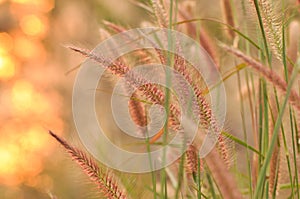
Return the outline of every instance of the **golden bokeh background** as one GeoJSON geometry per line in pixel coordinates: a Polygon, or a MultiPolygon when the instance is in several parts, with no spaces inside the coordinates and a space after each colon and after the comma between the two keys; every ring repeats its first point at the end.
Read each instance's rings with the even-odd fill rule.
{"type": "Polygon", "coordinates": [[[84,59],[63,46],[70,44],[77,45],[92,49],[100,40],[100,27],[102,20],[107,19],[134,25],[139,23],[138,18],[132,15],[143,15],[142,11],[127,2],[115,0],[110,1],[92,0],[0,0],[0,199],[65,198],[94,198],[93,189],[89,187],[88,181],[81,173],[77,166],[71,162],[62,149],[46,132],[50,129],[56,133],[63,136],[77,144],[76,131],[72,120],[71,105],[72,86],[77,72],[66,75],[67,71],[79,65],[84,59]],[[132,13],[129,17],[128,13],[132,13]]]}

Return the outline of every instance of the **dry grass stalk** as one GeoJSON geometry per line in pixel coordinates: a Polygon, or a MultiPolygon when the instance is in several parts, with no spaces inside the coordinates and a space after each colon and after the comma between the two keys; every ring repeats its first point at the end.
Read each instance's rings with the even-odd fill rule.
{"type": "Polygon", "coordinates": [[[104,58],[104,57],[100,55],[96,55],[88,50],[72,46],[66,46],[70,49],[74,51],[83,55],[84,56],[96,61],[97,62],[101,64],[103,64],[102,67],[105,65],[110,65],[106,68],[115,75],[120,76],[122,76],[127,73],[130,69],[129,67],[128,67],[122,62],[118,58],[117,60],[112,62],[113,61],[108,58],[104,58]]]}
{"type": "MultiPolygon", "coordinates": [[[[123,27],[119,25],[117,25],[111,22],[105,21],[103,22],[106,27],[112,30],[116,33],[121,33],[127,30],[123,27]]],[[[157,51],[158,56],[162,64],[166,64],[167,62],[164,55],[163,56],[163,52],[159,51],[157,51]]],[[[124,35],[124,37],[130,41],[130,40],[134,40],[134,38],[131,38],[130,35],[124,35]]],[[[138,51],[137,52],[137,53],[141,53],[143,57],[144,55],[145,57],[145,51],[141,50],[140,50],[138,51]]],[[[156,43],[155,45],[151,40],[147,40],[153,45],[153,48],[157,49],[156,43]]],[[[139,47],[138,45],[137,47],[139,47]]],[[[149,56],[148,57],[149,59],[149,56]]]]}
{"type": "MultiPolygon", "coordinates": [[[[70,49],[83,55],[95,61],[100,64],[104,65],[109,63],[113,63],[106,68],[113,74],[114,74],[120,77],[124,77],[125,76],[128,86],[131,86],[140,91],[141,94],[148,100],[155,104],[164,105],[165,97],[163,91],[159,89],[155,84],[149,83],[142,77],[137,74],[133,73],[130,73],[130,75],[124,75],[129,71],[129,67],[127,66],[122,62],[121,62],[119,58],[118,60],[113,62],[106,58],[101,57],[101,55],[96,55],[87,50],[82,49],[75,47],[69,47],[70,49]],[[138,86],[138,85],[142,85],[143,86],[138,86]]],[[[178,117],[180,117],[180,112],[179,108],[172,104],[170,104],[170,121],[174,130],[178,130],[179,126],[179,122],[178,117]]]]}
{"type": "MultiPolygon", "coordinates": [[[[204,118],[203,122],[204,126],[211,129],[215,132],[220,132],[218,125],[213,118],[211,111],[208,104],[205,100],[202,93],[199,88],[192,83],[192,79],[188,75],[189,71],[186,71],[185,65],[182,62],[177,56],[175,63],[177,63],[177,71],[181,73],[191,84],[195,86],[194,89],[196,89],[196,97],[198,98],[201,108],[200,112],[204,118]]],[[[224,161],[219,157],[220,153],[216,151],[213,154],[209,155],[207,163],[209,167],[214,168],[211,170],[216,170],[223,171],[223,173],[216,172],[213,176],[217,179],[217,186],[224,187],[221,183],[225,182],[230,184],[229,187],[236,187],[233,178],[227,169],[224,165],[224,161]],[[219,161],[217,165],[215,161],[219,161]]],[[[144,81],[142,77],[139,77],[134,74],[129,77],[129,82],[133,85],[140,81],[144,85],[138,88],[151,102],[163,105],[164,100],[164,96],[162,92],[156,87],[144,81]]],[[[171,117],[174,121],[174,123],[170,125],[173,128],[179,126],[177,117],[180,117],[180,113],[179,109],[175,106],[171,104],[170,107],[171,113],[171,117]]],[[[82,52],[81,53],[82,49],[72,49],[102,64],[106,61],[94,55],[89,52],[82,52]]],[[[229,159],[227,152],[226,144],[222,137],[218,137],[220,143],[221,154],[225,160],[229,159]]],[[[229,189],[221,188],[221,192],[224,197],[229,199],[229,196],[233,196],[233,198],[238,198],[240,197],[235,197],[240,195],[237,189],[231,193],[233,194],[228,193],[229,189]]],[[[112,73],[120,76],[124,75],[120,69],[121,64],[113,64],[114,68],[110,66],[108,69],[113,70],[117,70],[112,73]]],[[[157,15],[163,16],[159,6],[156,7],[158,13],[157,15]]],[[[158,52],[158,56],[162,56],[162,52],[161,54],[160,51],[156,50],[158,52]]],[[[123,30],[114,28],[114,30],[119,31],[123,30]]],[[[163,24],[162,22],[159,23],[163,24]]],[[[163,133],[163,131],[160,132],[163,133]]]]}
{"type": "Polygon", "coordinates": [[[51,131],[49,131],[49,134],[59,142],[66,150],[72,158],[81,168],[88,176],[92,182],[96,184],[99,189],[99,190],[103,195],[109,199],[125,199],[127,198],[126,194],[122,191],[121,191],[120,187],[114,179],[108,173],[104,173],[98,166],[93,159],[89,157],[82,151],[70,145],[63,139],[51,131]]]}
{"type": "Polygon", "coordinates": [[[160,2],[160,0],[151,0],[151,2],[156,19],[157,23],[158,23],[159,27],[166,28],[167,28],[169,23],[168,18],[168,16],[165,10],[163,5],[160,2]]]}
{"type": "Polygon", "coordinates": [[[120,26],[108,21],[104,20],[103,23],[104,25],[115,32],[120,33],[126,31],[126,29],[124,27],[120,26]]]}
{"type": "MultiPolygon", "coordinates": [[[[269,1],[271,0],[260,0],[259,3],[260,10],[265,33],[266,34],[266,38],[268,41],[272,50],[272,51],[276,57],[280,60],[282,59],[282,36],[281,38],[282,17],[279,13],[275,13],[275,9],[273,7],[272,2],[269,1]]],[[[250,4],[251,2],[253,9],[254,7],[254,0],[250,0],[250,4]]]]}
{"type": "MultiPolygon", "coordinates": [[[[226,45],[221,45],[224,49],[245,61],[246,63],[260,73],[270,82],[276,86],[279,90],[285,94],[286,94],[287,90],[287,83],[275,72],[262,64],[261,63],[246,55],[242,52],[232,47],[230,47],[226,45]]],[[[289,98],[289,102],[294,106],[298,113],[300,113],[300,98],[298,94],[295,90],[291,89],[290,95],[289,98]]]]}
{"type": "MultiPolygon", "coordinates": [[[[179,66],[175,67],[179,73],[183,75],[190,84],[193,85],[193,88],[199,103],[200,109],[199,111],[201,120],[201,124],[204,128],[208,129],[212,128],[213,132],[217,133],[221,131],[215,119],[207,102],[199,88],[193,84],[192,80],[189,76],[189,74],[184,65],[179,66]]],[[[141,86],[137,88],[149,100],[153,103],[163,105],[164,103],[164,96],[163,92],[154,85],[149,83],[146,83],[143,78],[133,74],[128,79],[130,85],[134,85],[138,84],[142,82],[141,86]]],[[[216,135],[218,140],[217,145],[219,151],[225,163],[229,166],[231,162],[229,150],[226,143],[226,139],[221,135],[216,135]]],[[[178,118],[180,117],[180,111],[175,105],[171,104],[170,109],[171,116],[169,122],[169,126],[174,130],[179,130],[180,126],[178,118]]],[[[127,66],[119,60],[116,61],[107,68],[114,74],[120,76],[124,76],[125,72],[129,70],[127,66]]],[[[109,62],[109,60],[105,59],[86,50],[81,49],[74,47],[69,48],[84,55],[101,64],[109,62]]],[[[164,131],[160,131],[150,142],[152,143],[156,140],[161,137],[164,131]]],[[[182,63],[178,59],[177,62],[182,63]]]]}
{"type": "MultiPolygon", "coordinates": [[[[270,162],[270,166],[269,185],[269,194],[271,198],[273,194],[273,192],[277,192],[275,193],[278,194],[278,184],[280,176],[280,160],[281,162],[280,153],[280,144],[281,143],[277,142],[274,148],[270,162]]],[[[272,111],[273,119],[273,121],[270,117],[269,126],[269,139],[271,139],[273,135],[274,125],[275,127],[275,122],[278,116],[278,112],[275,100],[276,99],[272,98],[270,100],[270,110],[272,111]]],[[[281,134],[278,134],[278,142],[281,138],[281,134]]]]}
{"type": "Polygon", "coordinates": [[[196,147],[192,144],[190,145],[189,145],[185,153],[186,155],[186,162],[185,166],[187,174],[191,174],[199,172],[198,171],[198,151],[196,147]]]}
{"type": "MultiPolygon", "coordinates": [[[[224,159],[229,159],[226,155],[223,159],[220,157],[220,153],[213,149],[214,152],[209,154],[205,159],[207,160],[208,167],[213,169],[211,169],[222,194],[226,198],[239,198],[240,192],[236,189],[236,185],[234,181],[232,176],[226,166],[224,166],[224,159]],[[233,189],[228,189],[227,190],[228,186],[235,189],[236,190],[228,192],[233,189]],[[225,184],[229,183],[230,185],[224,185],[224,181],[225,184]]],[[[146,94],[150,95],[150,101],[154,102],[163,100],[163,95],[160,95],[161,90],[160,92],[157,88],[153,87],[149,84],[144,84],[144,86],[140,87],[141,91],[146,94]]],[[[179,125],[177,117],[180,117],[180,111],[176,107],[171,104],[170,109],[171,113],[174,113],[170,116],[174,119],[175,123],[170,126],[173,128],[178,124],[179,125]]],[[[75,51],[80,53],[92,59],[101,63],[103,60],[92,54],[88,52],[80,52],[83,50],[75,48],[75,51]]],[[[108,69],[114,69],[118,72],[113,72],[120,75],[120,71],[125,71],[119,69],[119,66],[115,66],[108,69]]],[[[142,81],[141,77],[137,77],[131,76],[133,83],[137,81],[142,81]]],[[[221,153],[222,155],[227,154],[226,148],[222,147],[221,153]]],[[[210,115],[208,111],[206,114],[210,115]]],[[[209,124],[212,125],[212,122],[209,124]]],[[[198,144],[203,143],[199,142],[198,144]]]]}
{"type": "MultiPolygon", "coordinates": [[[[132,94],[131,98],[128,103],[129,112],[133,121],[138,125],[138,126],[143,127],[147,125],[147,119],[144,105],[143,104],[143,103],[138,100],[139,98],[139,97],[136,92],[132,94]]],[[[137,132],[137,134],[144,135],[145,132],[137,132]]]]}
{"type": "MultiPolygon", "coordinates": [[[[218,69],[220,68],[219,63],[219,61],[217,57],[217,52],[215,46],[213,45],[214,43],[209,35],[205,30],[203,27],[201,27],[199,33],[199,38],[201,46],[203,47],[210,56],[216,65],[218,69]]],[[[197,33],[197,29],[195,24],[193,23],[186,23],[187,29],[188,32],[190,37],[195,38],[198,36],[197,33]]],[[[187,12],[183,10],[179,7],[178,9],[179,15],[182,19],[183,20],[187,21],[193,18],[192,17],[188,12],[187,12]]]]}
{"type": "Polygon", "coordinates": [[[242,196],[232,175],[231,175],[229,170],[224,166],[223,162],[220,158],[215,148],[205,157],[205,162],[206,162],[217,185],[218,185],[220,191],[224,199],[240,199],[243,197],[242,196]]]}
{"type": "Polygon", "coordinates": [[[139,96],[135,93],[133,93],[131,98],[129,102],[129,110],[132,118],[134,122],[140,126],[145,126],[147,123],[147,119],[145,113],[145,109],[143,105],[139,100],[138,102],[139,96]]]}
{"type": "MultiPolygon", "coordinates": [[[[231,26],[231,27],[235,27],[234,21],[233,14],[231,6],[230,0],[222,0],[221,2],[222,12],[224,17],[225,23],[231,26]]],[[[230,28],[229,27],[226,31],[227,35],[228,33],[229,38],[233,39],[235,35],[234,31],[230,28]]]]}
{"type": "MultiPolygon", "coordinates": [[[[237,184],[233,176],[230,172],[228,168],[224,163],[224,161],[220,156],[218,149],[214,147],[204,158],[204,160],[210,170],[215,182],[216,183],[221,194],[223,198],[228,199],[241,199],[242,195],[239,190],[237,186],[237,184]]],[[[193,142],[193,146],[198,149],[201,148],[202,143],[205,139],[205,135],[203,135],[203,133],[198,132],[195,137],[193,142]]]]}
{"type": "Polygon", "coordinates": [[[200,171],[203,171],[203,159],[199,159],[198,150],[196,146],[193,143],[189,145],[185,153],[186,157],[185,168],[185,170],[189,178],[192,174],[197,174],[198,172],[198,166],[200,167],[200,171]],[[199,164],[200,162],[200,166],[199,164]]]}
{"type": "MultiPolygon", "coordinates": [[[[220,132],[218,125],[212,114],[210,107],[198,86],[193,81],[189,74],[189,72],[187,69],[185,60],[179,56],[175,54],[175,60],[174,69],[182,75],[183,75],[188,82],[193,88],[199,103],[200,109],[199,114],[200,112],[199,118],[201,118],[200,122],[203,127],[207,129],[212,128],[216,132],[220,132]]],[[[230,165],[230,159],[225,137],[221,135],[218,138],[218,146],[223,158],[227,165],[230,165]]],[[[122,32],[126,29],[122,27],[106,21],[106,25],[113,29],[114,31],[118,32],[122,32]]],[[[155,47],[155,45],[153,44],[156,52],[162,63],[162,64],[166,64],[166,58],[161,50],[155,47]]],[[[177,121],[171,118],[171,122],[170,126],[174,129],[178,130],[178,126],[177,121]]],[[[161,130],[153,139],[152,137],[151,143],[158,139],[163,133],[161,130]]],[[[161,16],[158,14],[165,12],[161,5],[157,1],[158,5],[156,7],[161,9],[157,15],[157,16],[161,16]]],[[[180,113],[175,107],[171,105],[171,109],[176,115],[180,113]]],[[[151,85],[146,85],[142,87],[150,86],[151,85]]],[[[147,90],[152,88],[144,88],[147,90]]],[[[179,44],[177,44],[178,49],[179,48],[179,44]]],[[[160,97],[163,94],[159,94],[160,97]]]]}
{"type": "Polygon", "coordinates": [[[288,63],[288,70],[289,74],[291,74],[293,69],[293,63],[296,63],[298,52],[299,43],[300,37],[300,25],[298,21],[292,21],[289,27],[289,46],[287,50],[288,56],[288,57],[292,63],[288,63]]]}
{"type": "MultiPolygon", "coordinates": [[[[207,129],[212,129],[215,133],[217,137],[218,140],[217,145],[218,148],[225,163],[229,166],[231,162],[230,154],[227,145],[225,137],[222,135],[218,135],[218,133],[222,131],[221,130],[213,114],[209,104],[205,98],[204,95],[200,89],[198,84],[195,83],[190,75],[192,73],[197,73],[197,71],[193,72],[192,72],[188,69],[186,65],[187,65],[186,61],[181,57],[175,54],[174,58],[175,60],[174,69],[185,78],[185,79],[191,86],[194,92],[198,102],[195,106],[199,106],[199,110],[194,110],[199,117],[202,128],[207,129]]],[[[156,49],[159,55],[162,53],[160,49],[156,49]]],[[[177,119],[176,121],[173,121],[173,123],[176,123],[177,119]]],[[[157,139],[158,135],[154,138],[157,139]]],[[[162,131],[161,134],[162,136],[162,131]]]]}
{"type": "MultiPolygon", "coordinates": [[[[258,99],[254,99],[254,106],[252,105],[253,109],[253,114],[250,115],[254,118],[252,118],[252,125],[253,131],[252,133],[254,141],[254,146],[255,148],[259,148],[258,127],[259,129],[258,118],[257,120],[258,116],[255,114],[259,114],[254,110],[257,110],[259,106],[262,106],[263,102],[262,98],[260,97],[256,98],[258,99]]],[[[256,187],[257,180],[260,166],[259,161],[259,155],[255,153],[254,152],[252,159],[252,166],[251,168],[252,184],[254,190],[256,187]]],[[[255,82],[254,85],[250,91],[250,89],[249,87],[248,94],[249,96],[253,94],[255,94],[254,90],[259,90],[260,85],[261,86],[259,82],[255,82]]],[[[252,104],[252,100],[251,102],[250,100],[251,104],[252,104]]]]}

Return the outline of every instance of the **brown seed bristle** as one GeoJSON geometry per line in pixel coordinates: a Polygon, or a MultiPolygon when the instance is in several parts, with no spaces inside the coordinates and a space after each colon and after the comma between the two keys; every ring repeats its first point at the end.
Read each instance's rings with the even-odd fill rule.
{"type": "Polygon", "coordinates": [[[90,157],[89,157],[82,151],[70,145],[63,139],[51,131],[49,131],[49,134],[59,142],[66,150],[74,161],[77,163],[90,179],[92,182],[96,184],[100,192],[105,196],[110,199],[125,199],[127,198],[125,193],[124,192],[120,190],[119,185],[112,178],[108,173],[104,173],[98,166],[94,160],[90,157]]]}
{"type": "MultiPolygon", "coordinates": [[[[232,47],[230,47],[226,45],[221,45],[224,49],[238,57],[242,59],[250,66],[256,70],[263,75],[266,79],[272,83],[282,92],[286,93],[287,91],[287,84],[284,79],[283,79],[275,72],[262,64],[261,63],[246,55],[242,52],[232,47]]],[[[294,106],[298,113],[300,113],[300,98],[298,94],[295,90],[291,89],[290,95],[289,98],[290,103],[294,106]]]]}
{"type": "Polygon", "coordinates": [[[215,181],[218,186],[223,198],[228,199],[239,199],[243,198],[241,194],[238,189],[234,179],[229,170],[224,166],[223,162],[220,158],[216,149],[214,149],[205,157],[205,161],[208,166],[215,181]]]}
{"type": "Polygon", "coordinates": [[[160,2],[160,0],[151,0],[151,2],[155,16],[159,26],[163,28],[167,28],[169,23],[168,21],[169,21],[168,15],[167,15],[163,5],[160,2]]]}
{"type": "MultiPolygon", "coordinates": [[[[274,148],[270,162],[270,166],[269,185],[269,193],[270,197],[272,197],[274,191],[277,195],[278,193],[278,184],[280,176],[280,164],[281,166],[280,160],[281,162],[280,153],[280,145],[279,143],[281,138],[281,134],[279,132],[278,137],[278,142],[276,142],[276,144],[274,148]]],[[[269,129],[269,139],[271,139],[272,138],[275,122],[278,116],[278,112],[275,100],[273,97],[270,97],[270,111],[272,111],[273,119],[273,121],[271,117],[269,123],[270,126],[269,129]]]]}
{"type": "Polygon", "coordinates": [[[196,147],[191,144],[192,145],[189,145],[186,151],[186,169],[188,174],[197,173],[198,167],[198,155],[196,147]]]}
{"type": "MultiPolygon", "coordinates": [[[[264,29],[266,36],[266,38],[274,55],[280,60],[282,59],[282,39],[281,34],[282,20],[282,13],[280,12],[276,13],[272,3],[270,0],[261,0],[257,3],[259,3],[259,7],[263,24],[264,29]]],[[[252,8],[256,8],[253,0],[250,0],[251,5],[252,8]]],[[[257,10],[253,12],[257,13],[257,10]]]]}

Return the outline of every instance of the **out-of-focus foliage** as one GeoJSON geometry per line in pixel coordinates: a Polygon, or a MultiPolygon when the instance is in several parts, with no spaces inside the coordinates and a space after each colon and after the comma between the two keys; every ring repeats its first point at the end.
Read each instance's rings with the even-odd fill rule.
{"type": "Polygon", "coordinates": [[[76,198],[93,197],[86,187],[85,178],[76,176],[71,179],[69,174],[78,171],[76,166],[70,163],[53,140],[48,137],[47,130],[51,129],[58,133],[75,131],[72,121],[71,110],[71,92],[75,74],[65,75],[66,71],[78,65],[83,59],[72,54],[68,49],[64,48],[65,44],[80,44],[86,47],[95,46],[100,40],[99,26],[104,18],[124,23],[137,24],[138,17],[132,17],[143,13],[131,4],[121,1],[115,1],[52,0],[0,0],[0,142],[0,198],[11,199],[40,198],[50,198],[58,195],[62,198],[76,198]],[[60,176],[58,183],[56,176],[60,176]],[[84,181],[79,183],[79,179],[84,181]]]}

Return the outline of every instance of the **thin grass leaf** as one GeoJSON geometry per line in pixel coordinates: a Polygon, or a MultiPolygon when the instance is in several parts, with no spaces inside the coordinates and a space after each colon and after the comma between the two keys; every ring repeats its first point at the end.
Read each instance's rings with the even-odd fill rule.
{"type": "Polygon", "coordinates": [[[264,157],[263,154],[262,154],[257,150],[253,147],[249,145],[242,140],[241,140],[238,138],[234,136],[233,135],[223,131],[222,134],[228,138],[241,145],[242,146],[243,146],[249,149],[250,150],[263,158],[264,157]]]}
{"type": "Polygon", "coordinates": [[[259,173],[257,185],[254,196],[254,198],[260,198],[261,196],[261,189],[263,186],[265,179],[267,169],[270,163],[271,158],[275,145],[278,135],[279,129],[280,129],[284,111],[286,107],[288,100],[292,90],[292,86],[297,76],[298,71],[299,73],[300,60],[299,58],[297,65],[294,69],[290,80],[288,85],[287,90],[283,104],[281,105],[279,114],[275,124],[274,130],[270,144],[269,148],[266,154],[266,156],[261,169],[259,173]]]}
{"type": "MultiPolygon", "coordinates": [[[[242,59],[247,63],[253,68],[263,75],[266,79],[272,83],[281,91],[285,94],[287,93],[287,89],[288,87],[286,82],[276,73],[259,62],[250,57],[246,55],[240,51],[234,48],[221,44],[222,47],[229,52],[242,59]]],[[[289,98],[288,98],[291,104],[295,107],[298,112],[300,112],[300,98],[297,92],[292,89],[291,88],[290,93],[289,98]]]]}

